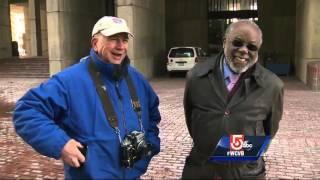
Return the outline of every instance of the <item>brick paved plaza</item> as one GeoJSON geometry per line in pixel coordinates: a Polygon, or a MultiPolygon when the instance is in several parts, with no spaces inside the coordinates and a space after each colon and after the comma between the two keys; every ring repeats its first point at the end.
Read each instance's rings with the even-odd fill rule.
{"type": "MultiPolygon", "coordinates": [[[[268,179],[315,179],[320,177],[320,102],[320,92],[315,92],[311,91],[303,84],[293,78],[285,77],[285,101],[283,118],[280,124],[280,128],[268,151],[265,155],[267,166],[267,175],[268,179]]],[[[62,162],[42,156],[38,154],[21,140],[21,138],[17,137],[13,128],[10,114],[5,110],[30,88],[46,79],[8,79],[0,78],[0,179],[63,179],[63,173],[62,162]]],[[[160,108],[162,119],[160,125],[161,147],[161,152],[152,161],[147,172],[142,178],[145,179],[176,179],[180,178],[185,158],[191,147],[192,142],[187,132],[184,120],[182,101],[185,79],[182,77],[174,78],[161,78],[152,80],[151,83],[158,94],[160,98],[160,108]]]]}

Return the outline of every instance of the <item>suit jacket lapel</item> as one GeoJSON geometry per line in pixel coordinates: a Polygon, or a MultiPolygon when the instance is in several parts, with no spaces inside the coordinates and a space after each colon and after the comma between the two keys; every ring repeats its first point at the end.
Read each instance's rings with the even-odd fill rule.
{"type": "Polygon", "coordinates": [[[211,84],[213,90],[219,99],[221,101],[225,104],[227,103],[227,99],[228,91],[226,87],[221,73],[217,73],[220,71],[215,71],[219,69],[214,70],[214,71],[208,74],[208,77],[211,84]],[[216,73],[215,75],[213,72],[217,72],[216,73]]]}

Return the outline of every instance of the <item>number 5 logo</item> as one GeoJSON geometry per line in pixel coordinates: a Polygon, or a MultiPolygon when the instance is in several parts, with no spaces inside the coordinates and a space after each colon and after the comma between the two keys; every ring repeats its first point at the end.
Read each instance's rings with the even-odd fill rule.
{"type": "Polygon", "coordinates": [[[230,135],[230,148],[231,152],[233,150],[238,151],[242,149],[244,141],[244,135],[230,135]]]}

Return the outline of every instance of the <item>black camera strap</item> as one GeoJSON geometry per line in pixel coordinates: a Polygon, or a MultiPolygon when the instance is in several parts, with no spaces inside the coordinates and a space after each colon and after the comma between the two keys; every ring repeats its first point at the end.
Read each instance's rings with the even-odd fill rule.
{"type": "MultiPolygon", "coordinates": [[[[106,118],[108,119],[110,124],[115,130],[119,138],[119,139],[121,143],[120,129],[119,131],[118,124],[118,120],[114,109],[111,103],[111,101],[108,95],[106,86],[104,84],[100,75],[100,73],[97,69],[92,59],[90,57],[89,60],[89,64],[88,69],[92,79],[96,87],[97,91],[98,94],[103,105],[104,110],[106,118]]],[[[137,114],[141,130],[143,131],[141,116],[141,106],[134,87],[132,80],[129,75],[130,74],[127,74],[126,79],[131,98],[131,102],[134,110],[137,114]]]]}
{"type": "Polygon", "coordinates": [[[134,87],[133,82],[131,78],[128,73],[126,77],[126,82],[127,80],[128,87],[130,94],[131,98],[131,102],[132,106],[138,117],[138,119],[140,126],[141,131],[144,132],[144,130],[142,124],[142,117],[141,113],[142,115],[141,105],[139,100],[137,96],[136,89],[134,87]]]}

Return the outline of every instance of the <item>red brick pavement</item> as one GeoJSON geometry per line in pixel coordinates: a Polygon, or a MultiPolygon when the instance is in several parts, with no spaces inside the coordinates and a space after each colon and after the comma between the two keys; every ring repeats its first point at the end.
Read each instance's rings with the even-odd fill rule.
{"type": "MultiPolygon", "coordinates": [[[[280,128],[267,153],[265,156],[267,164],[267,177],[270,179],[276,179],[280,178],[287,179],[314,179],[320,177],[320,133],[320,110],[320,93],[311,91],[304,85],[300,82],[291,78],[284,78],[285,84],[285,101],[283,118],[280,124],[280,128]]],[[[172,78],[170,79],[156,79],[151,82],[156,91],[160,97],[160,108],[162,119],[160,124],[161,152],[152,161],[147,172],[141,179],[176,179],[180,178],[185,158],[190,149],[192,141],[189,137],[185,124],[182,104],[182,100],[184,88],[184,78],[172,78]]],[[[0,118],[0,179],[63,179],[63,173],[62,162],[42,156],[37,153],[22,141],[21,138],[17,137],[12,126],[11,118],[9,116],[0,118]]],[[[0,96],[1,92],[2,85],[0,87],[0,96]]]]}

